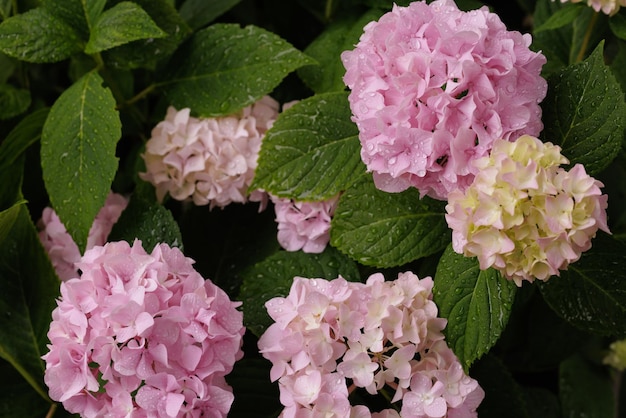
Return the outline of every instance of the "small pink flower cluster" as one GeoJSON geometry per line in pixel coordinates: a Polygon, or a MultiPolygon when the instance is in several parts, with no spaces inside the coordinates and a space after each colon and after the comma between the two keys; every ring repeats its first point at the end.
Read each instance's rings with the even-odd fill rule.
{"type": "Polygon", "coordinates": [[[114,242],[88,250],[77,265],[82,271],[82,277],[61,282],[61,296],[53,313],[48,336],[50,340],[49,351],[43,358],[46,362],[45,379],[51,399],[62,402],[67,411],[86,417],[226,417],[234,397],[224,378],[243,354],[241,348],[243,332],[242,315],[224,292],[194,270],[191,259],[185,257],[178,249],[162,244],[155,247],[151,254],[146,253],[138,240],[131,246],[125,242],[114,242]]]}
{"type": "Polygon", "coordinates": [[[400,415],[404,418],[431,417],[475,417],[477,407],[485,395],[476,381],[465,374],[458,360],[446,344],[442,332],[447,320],[437,317],[438,310],[432,299],[433,280],[429,277],[421,279],[411,272],[399,273],[397,280],[386,282],[380,273],[370,276],[365,284],[349,282],[340,277],[334,280],[295,278],[288,297],[273,298],[266,303],[267,312],[275,321],[260,338],[258,345],[262,355],[273,363],[270,374],[271,380],[279,382],[281,404],[285,406],[281,418],[306,417],[345,418],[398,417],[396,412],[389,410],[374,415],[363,406],[351,407],[348,395],[358,386],[373,395],[386,386],[395,391],[392,402],[402,401],[400,415]]]}
{"type": "MultiPolygon", "coordinates": [[[[605,14],[609,15],[613,15],[617,13],[621,6],[626,6],[626,0],[586,0],[588,6],[592,7],[597,13],[601,11],[605,14]]],[[[584,0],[561,0],[561,3],[569,2],[574,3],[578,3],[584,0]]]]}
{"type": "Polygon", "coordinates": [[[351,90],[349,99],[354,121],[358,127],[362,147],[361,156],[379,189],[390,192],[398,192],[414,186],[423,194],[445,201],[448,191],[469,186],[476,172],[470,162],[487,154],[496,138],[514,139],[523,134],[538,135],[542,128],[540,103],[547,91],[547,82],[539,75],[546,60],[544,56],[529,49],[532,37],[508,30],[497,15],[488,11],[487,7],[468,12],[459,11],[453,0],[436,0],[429,4],[423,1],[412,2],[408,7],[395,6],[377,22],[369,23],[354,50],[344,52],[341,57],[346,69],[344,81],[351,90]]]}
{"type": "Polygon", "coordinates": [[[301,202],[270,196],[274,204],[278,229],[278,240],[281,246],[288,251],[296,251],[301,250],[306,253],[319,253],[323,252],[330,239],[330,223],[339,199],[338,195],[325,201],[301,202]]]}
{"type": "MultiPolygon", "coordinates": [[[[49,257],[58,276],[62,280],[78,277],[78,273],[75,263],[81,260],[81,252],[54,210],[47,206],[43,211],[42,217],[38,223],[40,240],[49,257]]],[[[114,225],[129,202],[124,196],[111,192],[107,197],[104,205],[95,218],[89,233],[86,249],[104,245],[114,225]]]]}
{"type": "Polygon", "coordinates": [[[469,256],[477,256],[482,270],[493,267],[520,286],[523,280],[546,280],[580,258],[581,253],[591,248],[591,240],[599,229],[609,233],[606,216],[607,198],[600,190],[603,184],[588,175],[582,165],[576,164],[569,172],[558,166],[569,161],[560,154],[560,147],[529,136],[522,136],[515,143],[502,140],[495,141],[490,155],[473,162],[479,171],[470,187],[464,192],[456,190],[449,194],[446,219],[453,232],[453,247],[456,252],[469,256]]]}
{"type": "Polygon", "coordinates": [[[175,200],[184,200],[191,197],[196,205],[206,205],[224,207],[233,202],[259,201],[263,204],[266,198],[265,194],[256,191],[249,195],[247,191],[253,179],[261,143],[266,131],[271,127],[278,114],[279,103],[267,96],[254,104],[245,108],[236,114],[224,117],[200,119],[190,116],[190,109],[186,108],[179,111],[172,107],[168,108],[166,118],[153,129],[151,137],[147,143],[144,157],[147,173],[140,173],[141,178],[155,185],[158,199],[162,200],[168,192],[175,200]]]}

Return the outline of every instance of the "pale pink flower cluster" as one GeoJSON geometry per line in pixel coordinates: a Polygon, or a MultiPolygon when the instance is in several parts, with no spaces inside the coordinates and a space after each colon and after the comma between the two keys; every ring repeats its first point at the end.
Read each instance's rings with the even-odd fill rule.
{"type": "Polygon", "coordinates": [[[365,284],[345,281],[342,277],[332,280],[295,278],[288,296],[274,298],[265,303],[268,312],[274,322],[260,338],[258,345],[263,356],[272,362],[270,379],[279,382],[281,404],[285,407],[280,416],[284,418],[327,418],[458,417],[476,417],[476,409],[485,394],[476,381],[465,374],[458,360],[446,344],[442,332],[447,320],[437,317],[438,309],[432,299],[433,280],[429,277],[421,279],[411,272],[399,273],[396,281],[385,281],[381,273],[371,275],[365,284]],[[363,406],[351,407],[348,396],[357,386],[374,395],[385,386],[394,390],[393,403],[402,401],[400,413],[390,410],[372,414],[363,406]]]}
{"type": "Polygon", "coordinates": [[[354,50],[344,52],[341,57],[346,70],[344,81],[351,90],[349,99],[354,121],[358,126],[362,158],[379,189],[390,192],[398,192],[414,186],[423,194],[445,201],[448,191],[469,186],[476,171],[470,162],[487,154],[496,138],[512,140],[523,134],[538,135],[542,128],[540,102],[546,95],[548,83],[539,75],[546,59],[543,55],[530,50],[531,35],[507,30],[500,18],[485,7],[467,12],[460,11],[452,0],[438,0],[428,4],[423,1],[412,2],[408,7],[395,6],[377,22],[369,22],[354,50]]]}
{"type": "Polygon", "coordinates": [[[274,204],[278,231],[277,238],[282,248],[288,251],[296,251],[301,250],[306,253],[322,253],[330,240],[330,224],[339,199],[339,195],[323,201],[303,202],[269,196],[274,204]]]}
{"type": "MultiPolygon", "coordinates": [[[[49,207],[45,207],[38,225],[40,240],[49,257],[58,276],[62,280],[78,277],[78,273],[75,263],[81,260],[81,252],[54,210],[49,207]]],[[[104,245],[113,227],[128,204],[128,200],[124,196],[111,192],[107,197],[104,205],[100,210],[95,219],[89,232],[86,249],[104,245]]]]}
{"type": "Polygon", "coordinates": [[[263,205],[267,198],[265,194],[257,191],[248,195],[248,188],[252,181],[257,164],[258,155],[265,132],[271,127],[278,114],[279,103],[267,95],[257,102],[230,116],[200,119],[190,116],[190,109],[186,108],[179,111],[172,107],[168,108],[166,118],[153,129],[151,138],[147,142],[144,157],[147,173],[140,173],[141,178],[153,184],[156,188],[158,200],[162,200],[166,194],[177,200],[185,200],[191,198],[196,205],[206,205],[224,207],[233,202],[260,201],[263,205]]]}
{"type": "MultiPolygon", "coordinates": [[[[593,8],[597,12],[601,11],[605,14],[609,15],[613,15],[617,13],[621,6],[626,6],[626,0],[586,0],[587,5],[593,8]]],[[[561,3],[569,2],[574,3],[579,3],[584,0],[561,0],[561,3]]]]}
{"type": "Polygon", "coordinates": [[[86,417],[226,417],[233,400],[232,390],[224,378],[243,355],[241,348],[243,332],[242,315],[224,292],[194,270],[191,259],[185,257],[179,249],[160,244],[149,254],[142,248],[140,240],[131,245],[122,241],[95,247],[87,251],[77,265],[82,271],[82,276],[61,283],[61,296],[53,313],[49,333],[49,352],[42,357],[46,361],[45,379],[51,399],[61,402],[68,411],[86,417]]]}
{"type": "Polygon", "coordinates": [[[588,175],[581,164],[577,164],[568,171],[558,165],[569,162],[561,153],[559,147],[530,136],[522,136],[514,142],[496,140],[490,155],[473,162],[479,171],[470,187],[464,192],[456,190],[449,194],[446,219],[453,232],[452,242],[455,252],[470,256],[477,256],[482,270],[493,267],[520,286],[524,279],[532,282],[535,278],[544,281],[580,258],[581,253],[591,248],[591,240],[599,229],[609,233],[606,216],[607,198],[600,190],[603,184],[588,175]]]}

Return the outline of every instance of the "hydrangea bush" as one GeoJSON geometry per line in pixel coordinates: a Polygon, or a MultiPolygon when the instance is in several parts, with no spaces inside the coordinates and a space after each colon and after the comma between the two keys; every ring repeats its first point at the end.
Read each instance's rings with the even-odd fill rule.
{"type": "Polygon", "coordinates": [[[508,0],[327,0],[305,1],[251,0],[0,0],[0,375],[0,417],[341,417],[349,418],[622,416],[626,410],[623,372],[626,359],[626,11],[624,1],[508,0]]]}

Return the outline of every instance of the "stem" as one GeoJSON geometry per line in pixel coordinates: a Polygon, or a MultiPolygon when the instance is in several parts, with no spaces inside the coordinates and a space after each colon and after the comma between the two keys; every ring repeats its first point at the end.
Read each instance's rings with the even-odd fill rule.
{"type": "Polygon", "coordinates": [[[575,62],[581,62],[584,58],[586,51],[588,47],[590,38],[592,33],[592,29],[597,21],[599,12],[593,14],[590,22],[585,33],[581,47],[576,58],[575,62]]]}
{"type": "Polygon", "coordinates": [[[129,106],[137,102],[145,97],[149,94],[156,89],[157,85],[153,83],[141,91],[131,98],[127,100],[122,104],[121,103],[120,107],[124,107],[129,106]]]}
{"type": "Polygon", "coordinates": [[[57,408],[57,404],[56,403],[52,403],[49,410],[48,411],[45,417],[46,418],[52,418],[57,408]]]}
{"type": "Polygon", "coordinates": [[[333,0],[327,0],[325,6],[325,18],[328,22],[330,19],[332,14],[333,4],[333,0]]]}

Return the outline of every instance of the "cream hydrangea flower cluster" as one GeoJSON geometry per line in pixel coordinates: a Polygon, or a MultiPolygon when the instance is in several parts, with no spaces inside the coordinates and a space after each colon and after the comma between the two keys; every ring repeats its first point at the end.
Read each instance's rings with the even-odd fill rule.
{"type": "Polygon", "coordinates": [[[414,186],[423,194],[445,201],[448,192],[457,188],[465,189],[471,182],[476,171],[471,162],[488,154],[495,139],[513,140],[523,134],[538,135],[542,128],[540,101],[546,96],[547,82],[539,75],[546,59],[541,53],[530,51],[531,35],[508,30],[497,14],[489,12],[487,7],[467,12],[459,10],[453,0],[437,0],[428,4],[424,1],[415,1],[407,7],[396,6],[376,22],[368,23],[354,50],[343,52],[341,57],[346,70],[344,82],[351,90],[349,98],[354,123],[358,126],[362,158],[379,189],[390,192],[398,192],[414,186]]]}
{"type": "Polygon", "coordinates": [[[278,114],[279,103],[267,95],[257,102],[230,116],[200,119],[190,116],[190,108],[177,110],[173,107],[168,108],[166,118],[153,129],[143,157],[146,164],[147,173],[140,173],[141,178],[153,184],[156,188],[158,200],[162,200],[166,194],[177,200],[183,200],[191,198],[196,205],[206,205],[224,207],[233,202],[260,201],[263,205],[267,198],[264,193],[256,192],[248,195],[248,188],[252,181],[257,164],[258,155],[265,132],[271,127],[278,114]]]}
{"type": "Polygon", "coordinates": [[[607,197],[601,191],[602,183],[587,175],[583,166],[577,163],[569,172],[558,166],[569,162],[560,152],[560,147],[527,135],[514,142],[496,140],[490,155],[474,162],[478,172],[473,182],[465,192],[459,190],[451,192],[448,197],[446,220],[453,232],[453,247],[456,252],[468,256],[477,256],[482,270],[493,267],[520,286],[523,281],[546,280],[580,258],[581,253],[591,248],[591,240],[599,229],[609,233],[606,219],[607,197]]]}
{"type": "Polygon", "coordinates": [[[396,281],[385,281],[382,274],[376,273],[369,277],[365,283],[347,281],[340,277],[335,280],[295,278],[288,296],[274,298],[265,303],[268,311],[274,322],[259,339],[258,345],[262,355],[273,363],[270,373],[271,380],[279,382],[281,404],[285,407],[280,416],[284,418],[316,417],[335,418],[361,418],[476,417],[476,409],[485,395],[476,381],[464,373],[461,364],[445,342],[442,332],[447,320],[438,317],[438,308],[432,300],[433,280],[429,277],[421,279],[411,272],[399,273],[396,281]],[[372,414],[365,406],[351,406],[348,397],[357,386],[374,395],[386,386],[394,391],[393,403],[401,401],[400,415],[392,409],[372,414]]]}
{"type": "MultiPolygon", "coordinates": [[[[617,13],[621,6],[626,6],[626,0],[586,0],[587,5],[593,8],[597,12],[601,11],[605,14],[609,15],[613,15],[617,13]]],[[[561,3],[569,2],[574,3],[579,3],[584,0],[561,0],[561,3]]]]}
{"type": "Polygon", "coordinates": [[[226,417],[234,398],[232,390],[223,377],[231,372],[235,361],[242,357],[243,315],[236,309],[240,304],[231,302],[226,293],[194,270],[191,259],[185,257],[179,249],[160,244],[148,255],[138,240],[131,246],[122,240],[87,250],[77,266],[82,270],[82,276],[61,283],[61,296],[54,311],[49,331],[49,352],[43,356],[46,364],[44,379],[52,399],[63,403],[65,409],[82,417],[152,417],[159,418],[207,416],[217,418],[226,417]]]}
{"type": "MultiPolygon", "coordinates": [[[[59,278],[64,281],[79,276],[75,263],[81,260],[81,252],[56,213],[51,207],[45,207],[42,213],[42,217],[38,223],[40,241],[47,253],[59,278]]],[[[105,244],[113,226],[117,221],[128,204],[128,199],[119,194],[111,192],[106,198],[105,203],[96,216],[88,235],[86,250],[105,244]]]]}

